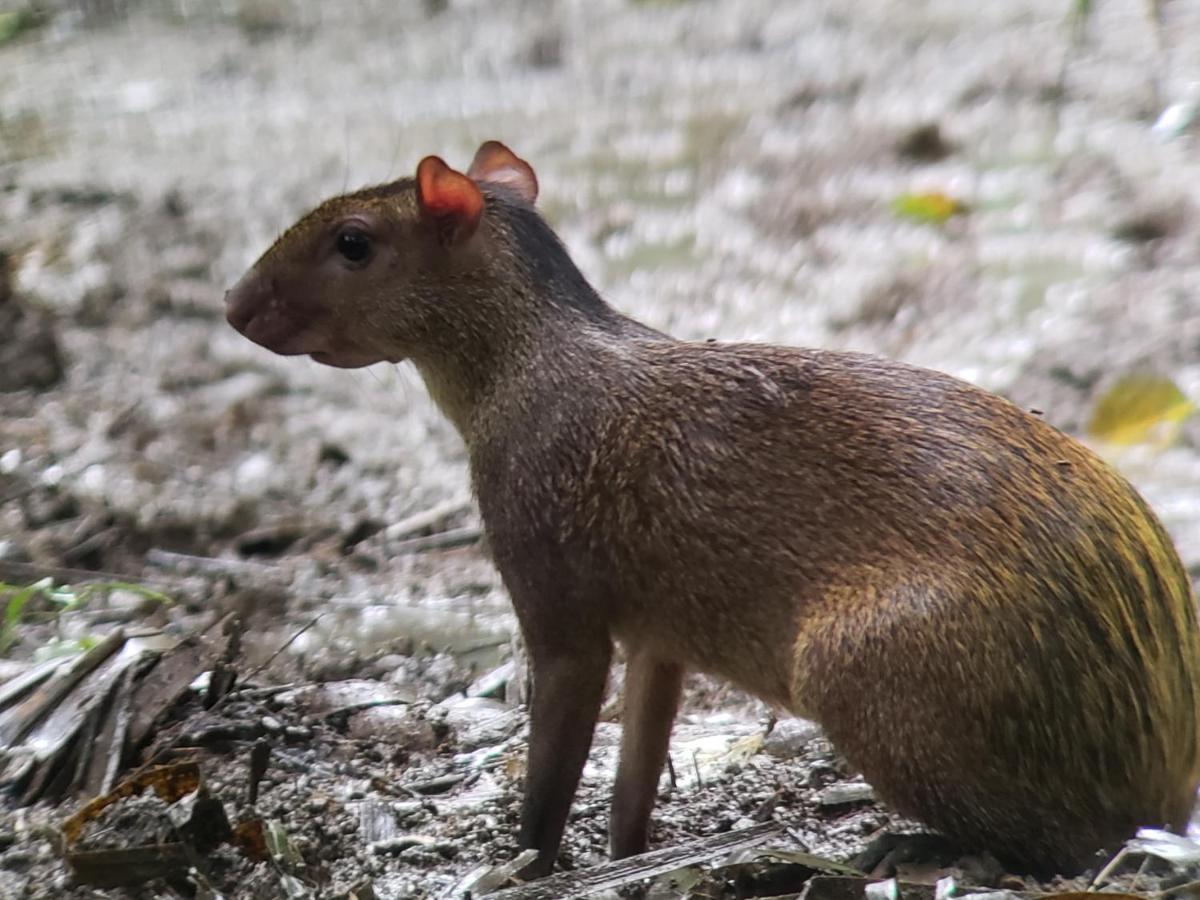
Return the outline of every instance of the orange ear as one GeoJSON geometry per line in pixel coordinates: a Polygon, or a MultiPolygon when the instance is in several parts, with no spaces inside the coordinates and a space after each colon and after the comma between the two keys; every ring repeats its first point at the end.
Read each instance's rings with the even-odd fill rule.
{"type": "Polygon", "coordinates": [[[417,170],[417,198],[421,214],[434,222],[438,228],[443,240],[448,244],[460,243],[468,239],[477,229],[483,210],[484,200],[478,186],[468,177],[452,169],[437,156],[428,156],[421,161],[417,170]]]}
{"type": "Polygon", "coordinates": [[[487,141],[479,148],[467,173],[470,178],[479,182],[488,182],[505,186],[513,190],[526,202],[531,205],[535,203],[538,192],[537,178],[531,166],[499,141],[487,141]]]}

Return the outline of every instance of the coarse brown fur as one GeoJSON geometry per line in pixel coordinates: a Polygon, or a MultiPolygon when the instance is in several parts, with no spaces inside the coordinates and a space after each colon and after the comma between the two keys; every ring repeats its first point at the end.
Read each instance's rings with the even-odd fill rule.
{"type": "Polygon", "coordinates": [[[329,200],[286,233],[229,295],[229,321],[269,348],[343,366],[409,358],[467,443],[474,486],[495,555],[528,645],[534,678],[529,768],[520,844],[540,850],[531,875],[551,868],[598,712],[615,641],[629,656],[625,729],[610,826],[615,856],[641,852],[684,672],[714,673],[780,707],[819,720],[835,744],[893,806],[970,847],[988,848],[1018,871],[1076,872],[1143,825],[1184,826],[1200,779],[1200,633],[1189,583],[1167,535],[1136,492],[1095,454],[999,397],[937,372],[857,354],[758,345],[681,342],[617,314],[594,293],[532,206],[533,172],[499,145],[488,144],[466,178],[435,160],[412,179],[329,200]],[[347,221],[368,231],[375,255],[357,269],[329,249],[347,221]],[[470,183],[483,193],[481,209],[471,207],[470,183]]]}

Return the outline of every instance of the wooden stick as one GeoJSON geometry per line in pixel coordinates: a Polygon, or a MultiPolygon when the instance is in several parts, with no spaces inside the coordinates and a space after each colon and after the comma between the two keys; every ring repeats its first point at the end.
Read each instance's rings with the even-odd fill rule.
{"type": "Polygon", "coordinates": [[[248,560],[225,559],[201,556],[151,548],[145,553],[145,561],[152,566],[187,573],[192,572],[207,575],[273,574],[275,571],[272,566],[248,560]]]}
{"type": "Polygon", "coordinates": [[[600,891],[611,890],[698,863],[707,862],[786,836],[784,829],[778,823],[766,823],[747,828],[711,836],[578,871],[560,873],[523,885],[487,895],[490,900],[574,900],[600,891]]]}
{"type": "Polygon", "coordinates": [[[407,516],[384,529],[383,536],[390,541],[410,537],[423,530],[431,528],[446,519],[470,508],[471,500],[470,496],[461,496],[407,516]]]}
{"type": "Polygon", "coordinates": [[[173,587],[170,583],[155,579],[115,572],[42,565],[0,560],[0,580],[11,582],[27,581],[32,582],[49,577],[57,584],[83,584],[95,582],[112,582],[142,584],[166,589],[173,587]]]}
{"type": "Polygon", "coordinates": [[[389,552],[394,555],[405,555],[422,553],[434,550],[454,548],[478,543],[482,536],[482,529],[472,526],[467,526],[425,536],[412,538],[391,545],[389,552]]]}

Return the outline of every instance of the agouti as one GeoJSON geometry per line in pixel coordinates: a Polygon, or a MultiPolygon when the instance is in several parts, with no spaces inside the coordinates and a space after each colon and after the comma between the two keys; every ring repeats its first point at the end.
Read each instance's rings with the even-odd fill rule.
{"type": "Polygon", "coordinates": [[[599,710],[615,643],[628,657],[623,737],[609,829],[613,856],[641,853],[685,672],[712,672],[786,710],[815,720],[886,801],[966,847],[988,849],[1017,872],[1079,871],[1141,826],[1185,827],[1199,780],[1200,631],[1189,582],[1165,531],[1132,487],[1089,450],[1003,399],[943,374],[865,355],[739,343],[693,343],[674,339],[615,312],[592,289],[534,207],[538,187],[532,168],[500,143],[487,142],[464,174],[429,156],[409,178],[328,200],[287,231],[226,296],[228,322],[271,351],[347,368],[410,359],[467,444],[472,479],[496,561],[520,621],[532,668],[531,731],[520,844],[539,853],[526,875],[545,874],[553,865],[599,710]]]}

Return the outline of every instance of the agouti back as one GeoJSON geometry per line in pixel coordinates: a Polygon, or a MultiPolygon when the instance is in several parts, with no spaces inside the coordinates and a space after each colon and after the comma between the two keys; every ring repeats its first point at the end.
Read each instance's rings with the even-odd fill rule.
{"type": "Polygon", "coordinates": [[[748,344],[688,343],[652,330],[612,310],[591,288],[533,207],[538,188],[532,169],[502,145],[488,141],[465,175],[429,156],[411,178],[328,200],[285,233],[226,297],[229,323],[266,348],[344,367],[411,360],[467,444],[473,483],[500,573],[515,605],[532,666],[531,736],[520,844],[540,851],[530,875],[552,868],[600,706],[615,641],[628,655],[624,731],[611,818],[611,847],[616,857],[641,852],[685,671],[716,674],[778,706],[813,719],[891,805],[968,847],[987,848],[1018,872],[1075,872],[1143,825],[1184,827],[1200,780],[1197,733],[1200,633],[1189,582],[1166,533],[1130,484],[1083,446],[997,396],[940,373],[858,354],[748,344]]]}

